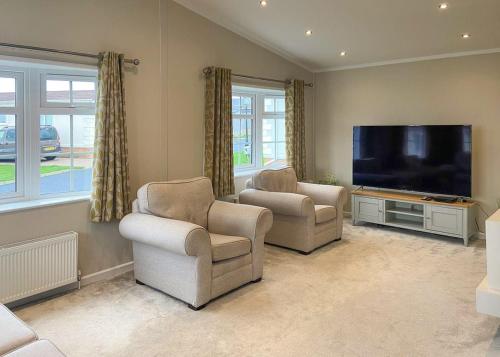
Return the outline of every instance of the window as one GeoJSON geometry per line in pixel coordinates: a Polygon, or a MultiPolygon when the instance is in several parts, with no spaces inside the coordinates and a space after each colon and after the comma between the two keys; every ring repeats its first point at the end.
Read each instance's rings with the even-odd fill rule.
{"type": "Polygon", "coordinates": [[[266,168],[274,168],[286,166],[285,119],[285,104],[284,91],[280,90],[235,86],[233,88],[232,103],[233,125],[233,145],[234,167],[236,172],[266,168]]]}
{"type": "Polygon", "coordinates": [[[93,152],[95,127],[96,71],[83,69],[49,69],[30,65],[30,68],[12,67],[0,67],[0,202],[15,200],[31,200],[58,196],[79,195],[89,193],[91,189],[93,152]]]}

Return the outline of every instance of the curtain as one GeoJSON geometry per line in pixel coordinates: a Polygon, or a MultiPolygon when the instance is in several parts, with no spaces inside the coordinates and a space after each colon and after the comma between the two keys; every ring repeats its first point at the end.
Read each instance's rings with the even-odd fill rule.
{"type": "Polygon", "coordinates": [[[288,164],[293,167],[297,175],[298,180],[306,180],[306,155],[305,132],[304,88],[304,81],[300,80],[293,80],[285,87],[286,107],[286,151],[288,164]]]}
{"type": "Polygon", "coordinates": [[[234,185],[233,158],[232,133],[232,100],[231,69],[211,67],[206,75],[205,106],[205,143],[204,174],[211,179],[215,197],[221,197],[234,194],[235,190],[234,185]]]}
{"type": "Polygon", "coordinates": [[[112,52],[102,53],[99,64],[95,134],[93,174],[93,189],[91,199],[91,206],[90,217],[93,222],[110,222],[113,218],[120,219],[131,211],[129,180],[126,120],[125,120],[124,65],[123,56],[112,52]]]}

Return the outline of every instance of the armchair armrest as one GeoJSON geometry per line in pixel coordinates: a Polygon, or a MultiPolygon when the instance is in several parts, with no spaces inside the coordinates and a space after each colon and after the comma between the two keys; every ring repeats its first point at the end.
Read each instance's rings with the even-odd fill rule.
{"type": "Polygon", "coordinates": [[[273,221],[272,212],[265,208],[241,204],[237,204],[220,201],[215,201],[210,208],[208,216],[208,230],[212,233],[244,237],[254,241],[256,237],[265,235],[271,229],[273,221]]]}
{"type": "Polygon", "coordinates": [[[343,207],[347,201],[347,193],[345,188],[340,186],[336,186],[316,184],[307,183],[299,182],[297,185],[298,192],[304,195],[311,197],[315,204],[322,205],[328,205],[336,207],[338,209],[343,209],[343,207]]]}
{"type": "Polygon", "coordinates": [[[121,235],[128,239],[148,245],[151,245],[180,255],[193,256],[198,256],[204,254],[211,254],[210,238],[206,229],[200,226],[187,222],[159,217],[151,215],[138,213],[131,213],[124,217],[119,224],[119,230],[121,235]]]}
{"type": "Polygon", "coordinates": [[[306,217],[314,214],[314,203],[312,199],[306,196],[301,194],[278,192],[273,192],[251,189],[247,189],[240,192],[239,199],[240,203],[245,204],[263,207],[270,209],[274,214],[278,214],[292,216],[306,217]]]}
{"type": "Polygon", "coordinates": [[[266,233],[271,229],[273,222],[273,216],[271,211],[265,208],[240,204],[235,204],[219,201],[215,201],[210,208],[208,216],[208,226],[209,232],[227,235],[238,236],[248,238],[252,243],[252,280],[256,280],[261,278],[263,273],[264,249],[264,242],[266,233]]]}

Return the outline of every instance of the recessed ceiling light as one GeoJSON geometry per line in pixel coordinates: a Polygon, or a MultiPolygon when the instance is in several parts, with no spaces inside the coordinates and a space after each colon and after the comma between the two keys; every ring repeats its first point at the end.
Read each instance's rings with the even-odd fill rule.
{"type": "Polygon", "coordinates": [[[305,33],[306,36],[311,36],[312,34],[312,30],[307,30],[305,33]]]}
{"type": "Polygon", "coordinates": [[[464,33],[460,36],[464,39],[467,39],[471,37],[471,35],[467,33],[464,33]]]}
{"type": "Polygon", "coordinates": [[[443,10],[447,9],[449,5],[446,3],[443,3],[439,4],[438,8],[441,10],[443,10]]]}
{"type": "Polygon", "coordinates": [[[343,57],[347,55],[347,52],[345,51],[341,51],[340,54],[340,56],[344,56],[343,57]]]}
{"type": "Polygon", "coordinates": [[[267,5],[267,1],[265,0],[260,0],[260,6],[262,7],[266,7],[267,5]]]}

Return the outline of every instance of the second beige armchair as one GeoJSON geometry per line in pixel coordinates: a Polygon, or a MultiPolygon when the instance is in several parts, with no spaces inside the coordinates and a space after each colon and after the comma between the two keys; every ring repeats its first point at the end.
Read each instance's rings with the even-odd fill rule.
{"type": "Polygon", "coordinates": [[[291,167],[278,170],[264,170],[254,175],[247,181],[245,190],[239,194],[239,203],[269,208],[273,213],[274,219],[273,226],[265,238],[265,242],[299,251],[304,254],[308,254],[315,249],[333,241],[340,240],[342,236],[343,224],[343,210],[347,197],[344,187],[297,182],[295,171],[291,167]]]}

